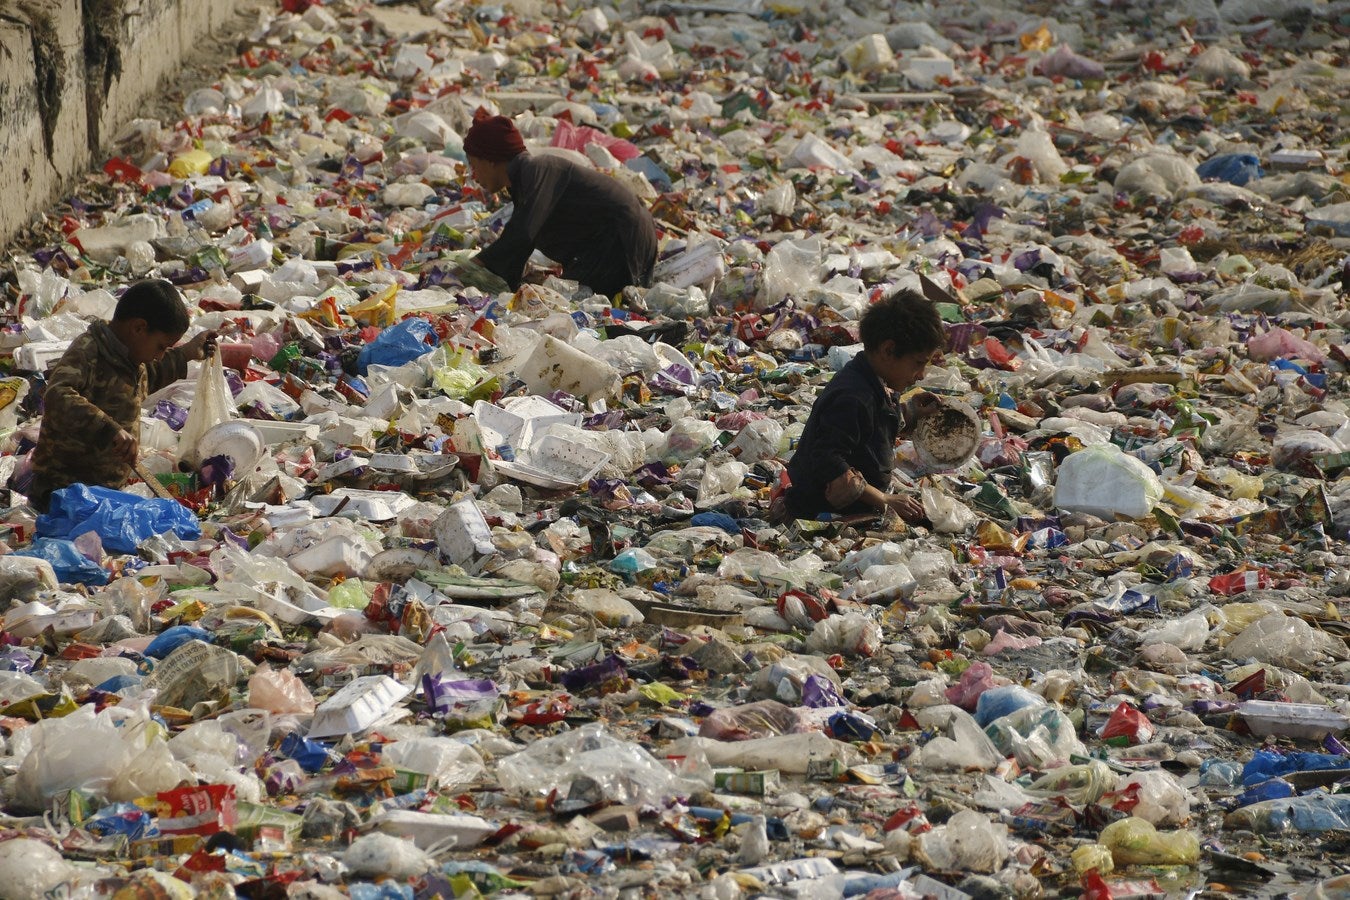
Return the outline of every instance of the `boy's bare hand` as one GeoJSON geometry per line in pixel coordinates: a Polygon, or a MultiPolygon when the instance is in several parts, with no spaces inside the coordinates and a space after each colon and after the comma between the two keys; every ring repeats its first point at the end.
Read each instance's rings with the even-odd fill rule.
{"type": "Polygon", "coordinates": [[[199,334],[182,346],[186,359],[191,360],[201,360],[216,352],[218,335],[216,331],[210,330],[199,334]]]}
{"type": "Polygon", "coordinates": [[[136,463],[138,456],[138,442],[137,438],[124,429],[119,429],[112,441],[110,449],[115,458],[121,459],[130,464],[136,463]]]}

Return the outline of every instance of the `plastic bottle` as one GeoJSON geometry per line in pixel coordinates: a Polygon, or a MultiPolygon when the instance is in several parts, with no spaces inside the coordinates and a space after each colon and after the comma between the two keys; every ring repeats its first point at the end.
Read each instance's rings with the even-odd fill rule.
{"type": "Polygon", "coordinates": [[[1272,778],[1249,788],[1237,797],[1236,801],[1239,806],[1246,806],[1265,801],[1293,797],[1296,793],[1294,787],[1287,781],[1281,778],[1272,778]]]}
{"type": "Polygon", "coordinates": [[[738,864],[752,866],[759,865],[767,856],[770,850],[766,827],[766,817],[762,815],[755,815],[745,830],[737,858],[738,864]]]}

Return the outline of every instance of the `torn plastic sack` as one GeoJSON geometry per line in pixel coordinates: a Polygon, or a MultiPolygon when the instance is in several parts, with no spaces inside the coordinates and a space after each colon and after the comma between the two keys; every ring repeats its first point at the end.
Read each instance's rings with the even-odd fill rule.
{"type": "Polygon", "coordinates": [[[359,374],[366,375],[371,365],[398,367],[433,351],[440,342],[433,326],[423,318],[412,317],[381,331],[375,339],[361,349],[357,357],[356,367],[359,374]]]}
{"type": "Polygon", "coordinates": [[[52,492],[49,512],[37,517],[36,530],[40,537],[74,539],[89,532],[97,533],[105,550],[123,553],[135,553],[143,542],[157,535],[171,533],[184,540],[195,540],[201,536],[200,522],[191,510],[174,500],[148,499],[106,487],[75,484],[52,492]]]}
{"type": "Polygon", "coordinates": [[[15,556],[39,558],[49,563],[57,579],[63,584],[83,584],[91,586],[101,586],[108,583],[109,575],[106,570],[83,554],[72,541],[55,538],[39,538],[34,539],[26,549],[13,552],[15,556]]]}
{"type": "Polygon", "coordinates": [[[500,761],[497,767],[497,776],[500,783],[520,793],[546,795],[555,790],[567,795],[578,781],[591,782],[601,797],[616,803],[661,805],[665,800],[687,795],[698,789],[697,785],[679,777],[641,747],[611,735],[602,723],[590,723],[575,730],[535,741],[527,748],[500,761]]]}
{"type": "Polygon", "coordinates": [[[42,809],[52,797],[69,790],[79,790],[99,798],[126,801],[171,789],[193,778],[189,770],[173,758],[164,739],[163,726],[152,719],[146,706],[111,706],[96,714],[93,706],[83,706],[63,718],[47,719],[25,731],[24,744],[10,747],[19,761],[13,796],[16,803],[26,809],[42,809]]]}
{"type": "Polygon", "coordinates": [[[290,669],[273,669],[263,664],[250,678],[248,684],[248,705],[252,708],[265,710],[276,715],[294,714],[301,715],[312,715],[316,705],[313,696],[303,682],[290,669]]]}

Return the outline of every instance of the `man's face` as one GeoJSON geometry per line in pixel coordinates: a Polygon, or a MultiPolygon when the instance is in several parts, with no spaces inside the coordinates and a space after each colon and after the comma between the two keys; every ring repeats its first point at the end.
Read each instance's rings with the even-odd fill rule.
{"type": "Polygon", "coordinates": [[[474,156],[469,156],[468,161],[471,175],[486,194],[492,194],[502,190],[508,186],[505,163],[488,161],[474,156]]]}

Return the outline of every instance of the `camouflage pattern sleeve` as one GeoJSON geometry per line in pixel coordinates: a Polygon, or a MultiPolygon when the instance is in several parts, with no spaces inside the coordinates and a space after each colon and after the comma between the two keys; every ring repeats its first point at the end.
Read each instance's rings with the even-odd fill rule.
{"type": "Polygon", "coordinates": [[[108,444],[123,426],[87,398],[93,394],[93,382],[101,377],[97,370],[98,356],[91,337],[86,335],[77,339],[49,372],[47,385],[44,396],[45,420],[59,422],[62,430],[79,435],[84,446],[99,446],[108,444]]]}
{"type": "Polygon", "coordinates": [[[157,362],[150,363],[145,365],[148,392],[153,393],[160,390],[170,384],[185,377],[187,372],[187,359],[182,346],[172,348],[166,352],[163,358],[157,362]]]}

